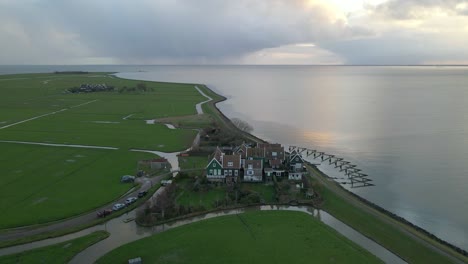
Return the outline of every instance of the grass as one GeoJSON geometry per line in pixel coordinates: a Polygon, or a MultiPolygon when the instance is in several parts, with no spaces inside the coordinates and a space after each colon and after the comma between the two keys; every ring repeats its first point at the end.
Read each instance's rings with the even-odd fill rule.
{"type": "Polygon", "coordinates": [[[161,124],[146,125],[145,119],[164,118],[178,116],[188,116],[196,114],[195,104],[206,99],[191,85],[140,81],[122,79],[103,73],[89,74],[36,74],[0,75],[0,140],[7,140],[116,147],[119,151],[107,150],[27,145],[0,142],[0,209],[2,213],[0,220],[0,229],[45,223],[70,217],[86,212],[112,201],[130,189],[131,185],[120,184],[119,180],[122,175],[135,173],[137,161],[154,157],[154,155],[127,151],[132,148],[158,150],[168,152],[182,150],[190,146],[196,134],[193,130],[171,130],[161,124]],[[133,87],[142,82],[148,87],[149,92],[131,92],[127,93],[103,92],[76,94],[65,93],[66,89],[86,83],[111,85],[120,88],[125,86],[133,87]],[[55,113],[6,128],[1,127],[49,113],[55,113]]]}
{"type": "Polygon", "coordinates": [[[125,263],[129,258],[142,257],[143,263],[275,263],[382,263],[377,258],[317,220],[304,213],[298,212],[275,211],[256,212],[227,216],[202,221],[173,229],[120,247],[112,251],[97,261],[97,263],[125,263]]]}
{"type": "Polygon", "coordinates": [[[152,154],[124,151],[55,147],[4,143],[0,143],[0,168],[1,173],[0,184],[0,210],[2,214],[0,221],[0,228],[5,228],[44,223],[65,218],[88,211],[98,206],[112,201],[130,189],[133,185],[120,183],[120,176],[127,174],[135,174],[137,161],[141,159],[152,157],[152,154]]]}
{"type": "Polygon", "coordinates": [[[208,156],[194,156],[182,157],[183,156],[179,157],[179,165],[182,170],[191,169],[199,169],[204,168],[207,166],[208,162],[208,156]]]}
{"type": "Polygon", "coordinates": [[[147,125],[143,120],[159,118],[190,115],[196,114],[195,103],[205,100],[191,84],[177,84],[150,82],[144,82],[151,91],[147,92],[133,93],[104,92],[80,94],[67,94],[63,92],[67,89],[85,83],[113,85],[118,88],[124,86],[133,87],[142,82],[117,78],[104,74],[78,75],[32,74],[18,75],[21,79],[8,80],[15,76],[0,76],[0,127],[41,115],[65,109],[64,111],[0,130],[0,139],[5,140],[34,141],[42,142],[110,146],[125,148],[139,148],[159,150],[168,152],[186,149],[197,133],[192,130],[171,130],[161,124],[147,125]]]}
{"type": "Polygon", "coordinates": [[[275,195],[275,191],[274,186],[270,184],[256,183],[242,183],[242,188],[246,190],[248,190],[259,193],[266,203],[274,203],[276,202],[275,195]]]}
{"type": "Polygon", "coordinates": [[[203,206],[207,210],[214,209],[216,201],[223,201],[226,195],[226,190],[224,186],[214,187],[208,191],[203,191],[201,190],[196,192],[190,189],[190,183],[194,180],[190,178],[185,178],[187,179],[182,179],[176,182],[180,187],[180,191],[176,195],[176,201],[175,201],[178,205],[191,206],[203,206]]]}
{"type": "MultiPolygon", "coordinates": [[[[344,199],[333,192],[329,187],[322,184],[313,178],[314,185],[314,189],[320,193],[324,201],[323,207],[326,211],[355,229],[366,236],[371,238],[388,249],[397,254],[409,263],[453,263],[450,259],[429,248],[406,234],[398,228],[383,221],[382,219],[375,216],[354,205],[349,201],[344,199]]],[[[312,167],[308,168],[316,175],[319,173],[312,167]]]]}
{"type": "Polygon", "coordinates": [[[67,241],[57,244],[22,252],[17,254],[8,255],[0,257],[0,263],[6,264],[21,263],[46,263],[50,264],[57,263],[66,263],[71,260],[74,256],[88,247],[108,237],[108,233],[104,231],[98,231],[76,239],[67,241]]]}

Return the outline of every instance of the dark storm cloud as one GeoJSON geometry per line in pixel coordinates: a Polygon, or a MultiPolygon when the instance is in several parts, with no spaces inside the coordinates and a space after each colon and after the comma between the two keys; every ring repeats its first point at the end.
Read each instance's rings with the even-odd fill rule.
{"type": "Polygon", "coordinates": [[[468,57],[468,51],[465,46],[466,41],[462,38],[456,39],[447,35],[431,33],[414,33],[408,34],[404,32],[392,32],[380,37],[364,39],[360,39],[321,43],[323,47],[337,54],[341,54],[345,59],[347,64],[354,64],[358,65],[363,64],[388,65],[411,65],[433,63],[447,63],[459,61],[460,59],[466,62],[468,57]]]}
{"type": "Polygon", "coordinates": [[[348,27],[343,21],[332,19],[326,9],[318,6],[308,9],[303,5],[303,1],[271,0],[258,1],[252,0],[231,1],[201,0],[194,1],[190,0],[130,1],[119,0],[111,1],[50,1],[10,2],[8,13],[16,18],[22,27],[30,29],[28,34],[43,33],[43,38],[34,38],[39,42],[54,46],[53,39],[47,39],[44,28],[52,27],[72,35],[94,56],[117,58],[125,62],[152,60],[156,58],[181,59],[195,59],[199,58],[218,59],[236,57],[266,48],[270,48],[293,43],[314,41],[369,34],[367,30],[348,27]]]}

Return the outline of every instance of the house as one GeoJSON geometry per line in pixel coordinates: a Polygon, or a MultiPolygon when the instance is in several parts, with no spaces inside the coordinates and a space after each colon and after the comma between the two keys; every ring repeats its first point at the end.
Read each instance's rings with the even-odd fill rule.
{"type": "Polygon", "coordinates": [[[223,154],[219,148],[216,148],[216,149],[211,160],[208,164],[206,168],[206,173],[208,181],[224,182],[225,179],[223,169],[222,162],[222,158],[223,154]]]}
{"type": "Polygon", "coordinates": [[[289,162],[289,168],[288,179],[291,180],[301,180],[304,173],[305,172],[303,168],[304,162],[304,161],[300,153],[297,153],[296,151],[292,151],[290,155],[289,162]]]}
{"type": "Polygon", "coordinates": [[[241,165],[241,155],[237,154],[233,154],[235,155],[223,155],[222,158],[223,164],[222,162],[223,168],[223,170],[225,178],[225,182],[228,183],[233,183],[237,182],[240,175],[241,165]]]}
{"type": "Polygon", "coordinates": [[[230,183],[237,182],[240,176],[241,172],[241,154],[226,155],[220,148],[216,148],[213,157],[206,167],[206,173],[208,181],[217,182],[226,182],[230,183]]]}
{"type": "Polygon", "coordinates": [[[150,166],[152,170],[159,169],[163,169],[167,168],[169,164],[167,159],[163,158],[156,158],[158,159],[154,159],[150,160],[150,166]]]}
{"type": "Polygon", "coordinates": [[[253,160],[246,160],[245,163],[244,172],[244,176],[243,181],[246,182],[261,182],[263,179],[263,164],[262,160],[257,160],[251,159],[253,160]]]}

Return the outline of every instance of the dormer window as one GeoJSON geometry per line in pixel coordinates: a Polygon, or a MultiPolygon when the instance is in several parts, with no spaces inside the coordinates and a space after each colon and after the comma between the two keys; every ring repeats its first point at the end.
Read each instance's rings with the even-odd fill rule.
{"type": "Polygon", "coordinates": [[[233,166],[233,162],[228,162],[228,167],[232,167],[233,166]]]}
{"type": "Polygon", "coordinates": [[[248,169],[253,169],[253,165],[252,164],[248,164],[248,169]]]}

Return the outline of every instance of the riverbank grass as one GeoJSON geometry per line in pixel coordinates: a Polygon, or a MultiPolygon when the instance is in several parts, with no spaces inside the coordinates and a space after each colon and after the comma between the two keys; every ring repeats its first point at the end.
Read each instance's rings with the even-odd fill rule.
{"type": "Polygon", "coordinates": [[[379,259],[319,221],[304,213],[298,212],[276,211],[257,211],[206,220],[173,229],[120,247],[112,251],[97,261],[97,263],[123,263],[129,259],[142,256],[143,263],[268,263],[382,263],[379,259]]]}
{"type": "MultiPolygon", "coordinates": [[[[315,167],[307,166],[312,175],[312,180],[314,188],[322,197],[324,201],[323,208],[324,210],[353,228],[364,235],[370,238],[401,257],[409,263],[452,263],[451,259],[422,244],[411,237],[395,226],[388,224],[384,218],[388,221],[394,221],[379,213],[372,214],[362,209],[363,204],[350,195],[346,194],[347,198],[345,199],[339,196],[336,192],[346,193],[336,188],[340,188],[333,182],[328,181],[315,167]],[[323,184],[317,177],[322,177],[327,184],[323,184]]],[[[397,223],[402,229],[405,228],[402,223],[397,223]]],[[[441,246],[436,244],[432,242],[436,246],[441,246]]]]}
{"type": "Polygon", "coordinates": [[[0,263],[6,264],[27,263],[45,263],[52,264],[56,263],[59,264],[66,263],[71,260],[74,256],[88,247],[108,237],[109,233],[102,231],[98,231],[76,239],[67,241],[57,244],[26,251],[16,254],[0,256],[0,263]]]}

